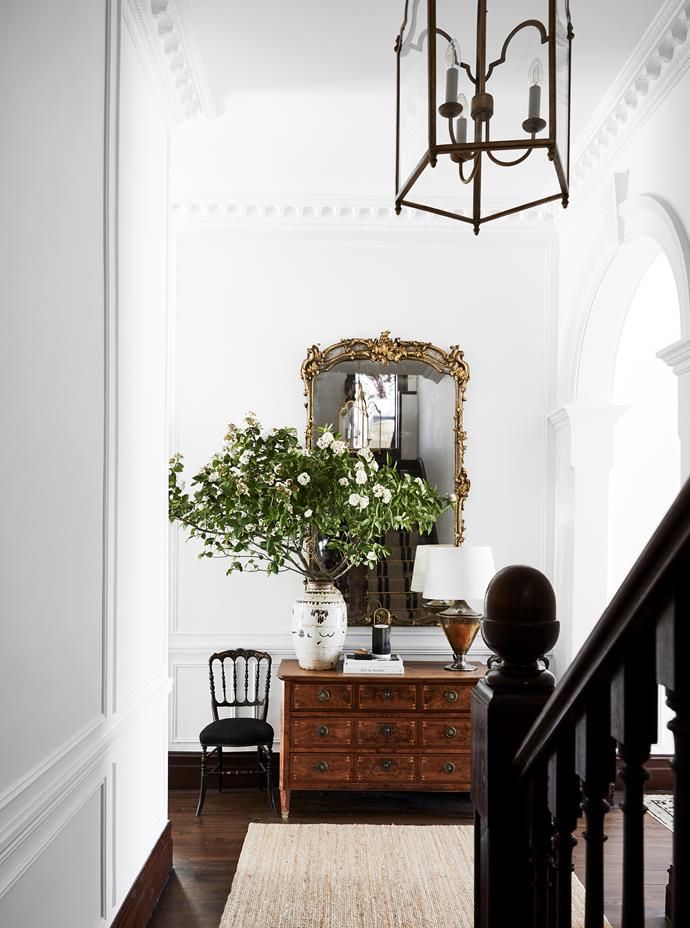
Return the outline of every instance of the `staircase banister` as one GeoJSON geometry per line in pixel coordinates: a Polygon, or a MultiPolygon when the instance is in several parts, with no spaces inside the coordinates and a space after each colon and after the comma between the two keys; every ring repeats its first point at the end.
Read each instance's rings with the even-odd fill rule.
{"type": "Polygon", "coordinates": [[[636,630],[644,626],[649,615],[656,619],[673,594],[675,562],[685,550],[690,552],[690,479],[685,484],[606,609],[525,737],[515,756],[514,764],[519,776],[527,776],[539,760],[554,750],[561,726],[574,721],[582,712],[591,687],[597,680],[609,678],[622,659],[623,650],[636,630]]]}

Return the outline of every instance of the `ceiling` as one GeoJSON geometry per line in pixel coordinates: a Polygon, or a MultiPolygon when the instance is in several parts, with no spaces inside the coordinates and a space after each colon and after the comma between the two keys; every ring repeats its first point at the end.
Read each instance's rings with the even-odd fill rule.
{"type": "MultiPolygon", "coordinates": [[[[222,115],[233,96],[251,93],[303,93],[309,90],[361,93],[369,88],[380,106],[381,94],[389,93],[394,106],[395,58],[392,45],[401,23],[403,0],[293,0],[289,3],[284,0],[187,0],[206,76],[218,115],[222,115]]],[[[575,139],[640,40],[659,7],[660,0],[571,0],[571,13],[576,36],[573,48],[573,135],[575,139]]],[[[493,35],[504,36],[522,18],[544,16],[545,0],[495,0],[488,11],[493,35]]],[[[452,15],[458,5],[474,16],[475,0],[438,0],[439,18],[452,15]]]]}

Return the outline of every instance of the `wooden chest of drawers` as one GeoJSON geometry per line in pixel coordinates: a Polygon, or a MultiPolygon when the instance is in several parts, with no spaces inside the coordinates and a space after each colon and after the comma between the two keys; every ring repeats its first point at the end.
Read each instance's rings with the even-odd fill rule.
{"type": "Polygon", "coordinates": [[[303,671],[294,660],[282,661],[278,674],[284,685],[282,711],[280,788],[282,817],[288,818],[291,790],[437,790],[470,791],[471,753],[470,703],[473,686],[486,672],[482,665],[473,673],[450,672],[433,662],[406,662],[404,676],[343,675],[340,671],[303,671]]]}

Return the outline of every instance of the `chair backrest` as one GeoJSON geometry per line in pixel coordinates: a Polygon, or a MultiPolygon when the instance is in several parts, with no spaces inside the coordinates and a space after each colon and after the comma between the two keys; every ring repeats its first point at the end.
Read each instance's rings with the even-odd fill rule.
{"type": "Polygon", "coordinates": [[[267,652],[243,649],[237,649],[213,653],[209,659],[209,674],[213,719],[218,721],[218,708],[253,708],[254,717],[265,721],[267,716],[271,674],[271,657],[267,652]]]}

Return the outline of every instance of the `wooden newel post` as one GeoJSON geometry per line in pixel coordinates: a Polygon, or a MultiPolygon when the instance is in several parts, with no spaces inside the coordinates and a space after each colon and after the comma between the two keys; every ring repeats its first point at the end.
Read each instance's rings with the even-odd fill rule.
{"type": "Polygon", "coordinates": [[[555,679],[540,659],[555,645],[559,633],[554,592],[547,578],[533,567],[513,566],[499,571],[488,586],[481,634],[494,655],[486,678],[475,686],[472,701],[472,732],[473,750],[472,799],[475,809],[475,928],[506,928],[509,924],[527,928],[545,923],[540,899],[546,899],[550,836],[545,794],[546,770],[542,782],[530,786],[518,780],[514,765],[515,752],[555,687],[555,679]],[[530,801],[534,816],[527,816],[528,794],[538,789],[543,796],[543,805],[530,801]]]}

